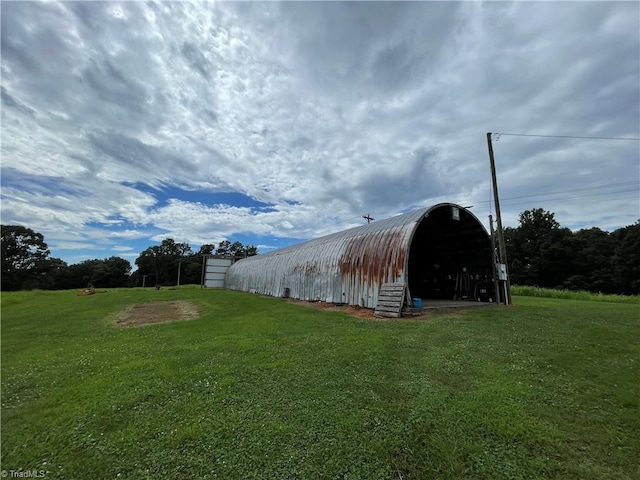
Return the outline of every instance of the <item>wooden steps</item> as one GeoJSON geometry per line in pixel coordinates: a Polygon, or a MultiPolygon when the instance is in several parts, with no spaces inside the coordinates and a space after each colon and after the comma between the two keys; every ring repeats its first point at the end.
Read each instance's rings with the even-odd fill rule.
{"type": "Polygon", "coordinates": [[[381,287],[378,299],[377,305],[374,311],[374,316],[379,317],[399,318],[401,315],[401,311],[404,304],[406,289],[406,285],[403,283],[384,283],[381,287]]]}

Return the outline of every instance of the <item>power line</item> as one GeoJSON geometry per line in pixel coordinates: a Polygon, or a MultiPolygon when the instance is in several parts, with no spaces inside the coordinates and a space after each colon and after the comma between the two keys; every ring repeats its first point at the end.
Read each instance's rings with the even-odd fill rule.
{"type": "MultiPolygon", "coordinates": [[[[515,203],[511,204],[511,203],[505,205],[505,209],[522,211],[521,210],[541,208],[548,210],[555,210],[563,208],[568,208],[577,205],[583,205],[585,201],[584,199],[569,199],[556,202],[553,200],[542,201],[534,205],[525,202],[515,203]]],[[[622,202],[624,201],[639,198],[636,196],[632,196],[628,197],[619,197],[606,199],[607,202],[622,202]]]]}
{"type": "MultiPolygon", "coordinates": [[[[566,190],[551,192],[547,192],[535,194],[504,198],[505,201],[526,198],[567,193],[603,188],[624,187],[640,184],[640,181],[632,181],[630,182],[614,183],[610,184],[566,190]]],[[[632,189],[619,192],[604,192],[600,194],[606,194],[621,193],[629,191],[635,191],[638,189],[632,189]]],[[[477,203],[488,203],[485,201],[480,201],[477,203]]]]}
{"type": "MultiPolygon", "coordinates": [[[[522,195],[515,197],[507,197],[503,200],[517,200],[522,198],[541,197],[548,195],[557,195],[563,193],[581,192],[587,190],[594,190],[602,188],[627,187],[630,187],[634,185],[640,185],[640,181],[636,180],[632,182],[610,183],[603,185],[595,185],[591,187],[574,188],[569,190],[558,190],[554,192],[535,193],[530,195],[522,195]]],[[[492,203],[491,200],[478,200],[478,204],[492,203]]],[[[612,193],[623,193],[621,192],[604,192],[605,194],[612,193]]],[[[636,189],[632,189],[631,191],[636,191],[636,189]]]]}
{"type": "MultiPolygon", "coordinates": [[[[513,206],[524,205],[530,202],[512,202],[512,200],[518,200],[537,197],[542,197],[561,194],[609,188],[630,187],[636,185],[640,185],[640,181],[631,181],[627,182],[621,182],[564,190],[504,198],[502,201],[507,206],[513,206]]],[[[566,201],[572,201],[595,196],[623,194],[633,192],[638,192],[637,188],[625,189],[614,192],[606,192],[592,193],[585,195],[550,198],[542,198],[534,200],[541,202],[566,201]]],[[[363,216],[355,216],[337,221],[333,221],[326,219],[331,226],[336,227],[352,223],[357,226],[358,221],[363,216]]],[[[490,214],[492,211],[491,207],[493,202],[491,193],[488,200],[480,200],[475,203],[478,207],[487,204],[490,206],[490,214]]],[[[633,196],[626,196],[624,197],[615,197],[611,200],[617,200],[633,198],[638,198],[633,196]]]]}
{"type": "Polygon", "coordinates": [[[581,136],[559,135],[550,135],[532,134],[510,133],[495,133],[492,135],[496,135],[496,141],[499,141],[500,136],[514,136],[529,137],[552,138],[584,139],[605,140],[615,140],[640,141],[640,138],[632,137],[610,137],[588,136],[581,136]]]}
{"type": "MultiPolygon", "coordinates": [[[[521,205],[530,202],[550,202],[562,200],[572,200],[607,195],[615,195],[634,192],[635,193],[640,193],[639,189],[627,189],[614,192],[603,192],[584,195],[561,197],[553,197],[536,199],[525,202],[520,201],[514,202],[508,200],[519,200],[530,197],[543,196],[541,195],[536,195],[517,197],[512,197],[504,200],[505,205],[513,206],[514,205],[521,205]]],[[[482,204],[487,202],[480,201],[478,204],[482,204]]],[[[623,197],[626,198],[635,198],[633,197],[623,197]]],[[[620,197],[612,198],[613,199],[617,199],[620,197]]]]}
{"type": "MultiPolygon", "coordinates": [[[[534,201],[540,203],[566,202],[570,202],[596,196],[605,195],[613,195],[627,193],[630,191],[622,191],[620,192],[612,192],[596,194],[579,196],[570,197],[548,198],[541,199],[534,201]]],[[[639,199],[637,194],[633,196],[612,197],[603,200],[609,201],[613,201],[627,199],[639,199]]],[[[532,202],[506,202],[505,205],[510,207],[514,206],[530,204],[532,202]]]]}

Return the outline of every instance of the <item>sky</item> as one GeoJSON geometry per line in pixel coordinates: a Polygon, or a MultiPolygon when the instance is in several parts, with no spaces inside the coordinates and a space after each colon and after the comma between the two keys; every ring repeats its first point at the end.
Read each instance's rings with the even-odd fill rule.
{"type": "Polygon", "coordinates": [[[488,214],[494,214],[486,133],[503,133],[492,138],[504,226],[518,226],[518,213],[535,207],[551,211],[563,227],[611,230],[633,224],[640,218],[640,8],[639,2],[148,2],[7,2],[1,2],[1,223],[23,225],[43,234],[53,256],[74,264],[87,259],[121,256],[133,264],[140,252],[166,238],[189,243],[196,252],[201,244],[230,240],[258,246],[262,253],[366,223],[365,214],[377,220],[445,201],[467,206],[488,227],[488,214]],[[548,136],[632,138],[636,141],[548,136]]]}

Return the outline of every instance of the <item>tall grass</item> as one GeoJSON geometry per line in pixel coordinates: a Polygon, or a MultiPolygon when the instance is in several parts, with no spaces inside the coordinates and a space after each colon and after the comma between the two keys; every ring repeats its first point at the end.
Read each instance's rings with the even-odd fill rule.
{"type": "Polygon", "coordinates": [[[632,304],[640,304],[640,296],[636,295],[632,296],[617,295],[597,293],[593,293],[585,291],[578,291],[558,289],[553,289],[530,286],[524,286],[512,285],[511,288],[512,295],[520,296],[563,299],[605,302],[632,304]]]}

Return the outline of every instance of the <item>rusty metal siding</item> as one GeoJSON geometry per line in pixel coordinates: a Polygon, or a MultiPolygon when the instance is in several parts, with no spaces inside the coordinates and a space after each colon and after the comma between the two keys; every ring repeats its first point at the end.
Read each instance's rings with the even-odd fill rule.
{"type": "Polygon", "coordinates": [[[281,297],[287,287],[292,298],[358,305],[369,308],[375,308],[381,284],[386,283],[407,282],[408,253],[413,235],[419,223],[433,207],[412,212],[322,237],[299,244],[238,261],[228,270],[225,282],[225,288],[281,297]]]}

